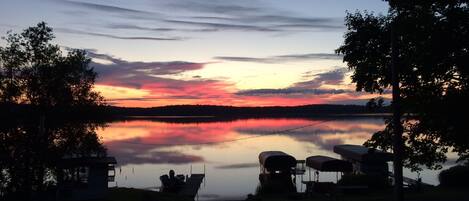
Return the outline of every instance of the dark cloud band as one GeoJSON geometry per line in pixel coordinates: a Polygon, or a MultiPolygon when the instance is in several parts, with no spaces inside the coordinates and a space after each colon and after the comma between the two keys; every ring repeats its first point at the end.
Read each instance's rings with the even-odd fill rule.
{"type": "Polygon", "coordinates": [[[320,87],[326,84],[333,85],[337,85],[342,84],[345,77],[345,73],[347,72],[347,68],[340,68],[332,71],[310,75],[310,72],[307,72],[305,77],[313,77],[311,80],[300,82],[295,83],[289,87],[285,88],[277,89],[262,89],[246,90],[240,91],[236,93],[237,95],[250,96],[280,95],[296,95],[294,94],[305,95],[307,94],[312,95],[337,94],[351,93],[354,92],[350,90],[338,89],[321,89],[320,87]]]}
{"type": "Polygon", "coordinates": [[[77,30],[65,28],[55,28],[55,30],[56,30],[63,33],[74,34],[85,35],[103,37],[115,39],[128,40],[141,40],[160,41],[177,41],[184,40],[184,38],[176,37],[157,37],[137,36],[121,36],[109,34],[92,32],[77,30]]]}
{"type": "Polygon", "coordinates": [[[340,60],[342,59],[342,55],[335,54],[329,53],[311,53],[307,54],[299,54],[281,55],[266,57],[242,57],[222,56],[214,57],[214,59],[229,61],[246,62],[267,63],[280,63],[293,61],[312,60],[319,60],[317,59],[326,60],[340,60]]]}

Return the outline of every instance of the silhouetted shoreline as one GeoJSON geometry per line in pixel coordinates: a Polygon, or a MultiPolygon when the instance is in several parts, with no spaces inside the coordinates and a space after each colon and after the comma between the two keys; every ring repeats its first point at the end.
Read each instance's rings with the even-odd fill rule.
{"type": "Polygon", "coordinates": [[[260,118],[340,118],[363,117],[384,117],[389,116],[389,108],[387,107],[371,110],[365,106],[357,105],[314,105],[292,106],[247,107],[224,106],[208,105],[184,105],[166,106],[146,108],[106,106],[80,107],[62,107],[42,108],[30,105],[0,105],[3,118],[19,118],[27,116],[45,115],[52,118],[74,120],[105,120],[109,121],[116,120],[123,120],[142,119],[169,122],[201,122],[224,121],[231,121],[239,119],[260,118]]]}
{"type": "Polygon", "coordinates": [[[279,106],[257,107],[244,107],[228,106],[206,105],[184,105],[166,106],[146,108],[124,107],[114,107],[112,106],[107,108],[107,112],[109,112],[113,115],[122,116],[213,116],[217,117],[232,116],[248,116],[253,117],[257,116],[264,117],[298,117],[305,116],[328,115],[358,114],[377,113],[385,113],[389,111],[386,107],[375,111],[371,111],[364,106],[358,105],[325,105],[314,105],[292,106],[279,106]]]}

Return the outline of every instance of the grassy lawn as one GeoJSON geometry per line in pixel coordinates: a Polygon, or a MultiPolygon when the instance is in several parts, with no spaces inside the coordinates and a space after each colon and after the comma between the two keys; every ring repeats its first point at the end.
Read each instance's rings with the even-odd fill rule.
{"type": "MultiPolygon", "coordinates": [[[[435,187],[431,188],[425,189],[421,192],[405,192],[405,200],[412,201],[469,201],[469,192],[465,189],[448,189],[442,188],[435,187]]],[[[389,192],[371,193],[363,195],[347,196],[343,196],[338,200],[351,201],[393,201],[393,191],[387,191],[389,192]]]]}
{"type": "MultiPolygon", "coordinates": [[[[255,196],[251,201],[294,201],[292,200],[301,201],[392,201],[393,199],[392,189],[386,191],[376,192],[357,195],[340,195],[334,196],[314,195],[307,197],[302,194],[287,195],[255,196]]],[[[192,199],[171,194],[145,190],[128,188],[111,188],[109,190],[108,201],[189,201],[192,199]]],[[[406,192],[405,196],[405,200],[412,201],[469,201],[469,189],[449,189],[434,187],[425,189],[421,192],[406,192]]]]}
{"type": "Polygon", "coordinates": [[[109,191],[107,200],[110,201],[190,201],[191,199],[179,196],[172,194],[158,192],[146,190],[137,189],[129,188],[110,188],[109,191]]]}
{"type": "MultiPolygon", "coordinates": [[[[316,194],[308,197],[302,196],[287,196],[289,195],[281,196],[268,196],[256,197],[251,200],[254,201],[288,201],[292,200],[303,201],[393,201],[393,193],[391,189],[385,191],[362,194],[354,195],[346,195],[328,196],[316,194]]],[[[449,189],[434,187],[425,189],[421,192],[405,192],[405,200],[410,201],[469,201],[469,189],[449,189]]]]}

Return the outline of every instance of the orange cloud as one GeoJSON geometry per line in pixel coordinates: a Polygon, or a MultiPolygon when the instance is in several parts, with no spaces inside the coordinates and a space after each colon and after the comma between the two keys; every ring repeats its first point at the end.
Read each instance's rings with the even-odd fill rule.
{"type": "Polygon", "coordinates": [[[155,62],[133,62],[124,60],[105,54],[99,54],[91,49],[90,56],[109,63],[92,63],[100,76],[95,89],[101,92],[110,104],[119,106],[132,107],[148,107],[170,105],[192,104],[244,106],[291,106],[313,104],[362,104],[376,95],[354,92],[349,84],[343,83],[347,78],[347,69],[341,68],[316,74],[307,73],[302,77],[310,79],[306,81],[299,81],[286,88],[276,89],[255,89],[239,91],[236,87],[236,83],[219,79],[203,79],[196,77],[183,79],[176,76],[186,72],[201,69],[210,62],[200,63],[181,61],[155,62]]]}

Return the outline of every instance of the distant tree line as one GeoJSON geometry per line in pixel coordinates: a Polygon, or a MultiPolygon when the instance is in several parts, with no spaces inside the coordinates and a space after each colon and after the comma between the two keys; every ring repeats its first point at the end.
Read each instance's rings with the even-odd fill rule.
{"type": "Polygon", "coordinates": [[[284,106],[256,107],[217,106],[213,105],[183,105],[167,106],[147,108],[112,107],[107,107],[106,112],[112,116],[118,117],[119,116],[203,116],[226,117],[254,118],[255,117],[315,117],[341,115],[355,115],[359,114],[363,115],[373,113],[379,113],[383,114],[390,111],[386,105],[379,108],[372,108],[362,105],[325,105],[284,106]]]}

